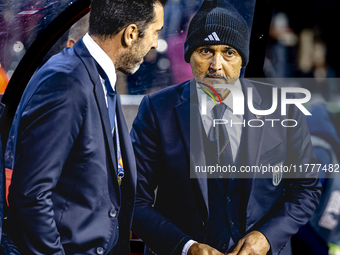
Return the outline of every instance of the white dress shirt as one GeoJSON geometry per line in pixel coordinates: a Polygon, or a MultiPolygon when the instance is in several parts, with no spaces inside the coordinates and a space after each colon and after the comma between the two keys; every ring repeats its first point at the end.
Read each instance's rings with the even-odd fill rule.
{"type": "MultiPolygon", "coordinates": [[[[115,92],[115,86],[117,78],[116,73],[115,67],[113,62],[100,46],[92,39],[88,33],[86,33],[82,40],[91,55],[97,62],[103,70],[107,76],[110,82],[112,88],[115,92]]],[[[99,75],[103,87],[106,103],[107,107],[108,106],[106,94],[107,94],[107,90],[105,84],[105,80],[99,75]]]]}
{"type": "MultiPolygon", "coordinates": [[[[232,111],[233,107],[233,99],[230,93],[222,102],[228,106],[226,110],[223,115],[223,119],[227,120],[228,122],[226,125],[229,136],[232,153],[234,162],[236,161],[238,152],[240,145],[241,138],[243,127],[243,119],[244,121],[243,115],[233,115],[232,111]],[[232,121],[232,126],[230,125],[232,121]]],[[[203,126],[207,135],[208,135],[211,128],[213,124],[213,118],[211,112],[215,104],[214,100],[202,90],[200,88],[197,84],[197,90],[198,102],[200,106],[200,112],[202,120],[203,126]],[[202,97],[206,97],[206,109],[202,109],[202,97]],[[205,112],[207,114],[201,114],[205,112]]],[[[188,251],[192,244],[197,242],[193,240],[189,240],[184,246],[182,250],[182,255],[187,255],[188,251]]],[[[235,86],[242,88],[239,80],[235,81],[235,86]]]]}

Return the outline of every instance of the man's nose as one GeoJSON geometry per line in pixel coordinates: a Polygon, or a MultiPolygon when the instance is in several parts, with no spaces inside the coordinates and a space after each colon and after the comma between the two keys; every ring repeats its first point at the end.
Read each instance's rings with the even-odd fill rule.
{"type": "Polygon", "coordinates": [[[152,49],[156,49],[158,46],[158,37],[157,35],[153,41],[151,48],[152,49]]]}
{"type": "Polygon", "coordinates": [[[216,53],[210,60],[210,69],[214,70],[212,71],[217,71],[222,69],[222,63],[223,59],[222,59],[223,57],[218,53],[216,53]]]}

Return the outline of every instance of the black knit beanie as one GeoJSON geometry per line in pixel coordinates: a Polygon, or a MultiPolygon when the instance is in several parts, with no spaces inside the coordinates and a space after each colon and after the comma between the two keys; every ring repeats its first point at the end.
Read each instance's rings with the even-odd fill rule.
{"type": "Polygon", "coordinates": [[[185,43],[185,61],[189,63],[190,61],[191,54],[199,47],[207,45],[227,45],[236,49],[242,58],[242,66],[247,66],[249,55],[248,28],[245,21],[235,8],[224,0],[204,0],[200,8],[190,23],[187,36],[185,43]]]}

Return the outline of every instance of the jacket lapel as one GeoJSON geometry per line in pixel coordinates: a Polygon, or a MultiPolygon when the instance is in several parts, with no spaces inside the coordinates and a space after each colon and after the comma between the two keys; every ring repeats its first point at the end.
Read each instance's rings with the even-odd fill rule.
{"type": "MultiPolygon", "coordinates": [[[[242,86],[245,97],[245,128],[243,128],[242,137],[242,147],[240,151],[241,155],[238,161],[238,169],[240,169],[240,166],[253,166],[258,165],[260,157],[263,140],[264,133],[265,129],[264,127],[252,127],[248,126],[248,121],[260,117],[261,121],[265,121],[265,116],[257,116],[249,111],[248,104],[248,99],[249,95],[248,92],[248,88],[252,88],[253,102],[253,107],[259,110],[264,110],[261,106],[262,100],[258,92],[255,87],[250,81],[245,79],[241,79],[242,86]]],[[[246,208],[248,208],[248,203],[249,199],[253,186],[253,184],[256,178],[256,172],[252,173],[245,173],[246,191],[246,195],[245,199],[246,203],[246,208]]],[[[255,123],[251,124],[255,126],[255,123]]],[[[246,228],[248,225],[246,223],[246,228]]]]}
{"type": "Polygon", "coordinates": [[[135,158],[130,136],[122,110],[120,99],[119,95],[117,93],[117,103],[116,110],[118,126],[119,138],[123,162],[124,172],[124,177],[122,181],[122,188],[127,190],[124,194],[130,196],[128,200],[133,201],[135,196],[136,190],[136,183],[137,179],[136,166],[135,158]]]}
{"type": "Polygon", "coordinates": [[[199,111],[199,107],[197,101],[196,83],[193,78],[184,88],[182,92],[181,97],[182,102],[175,107],[177,118],[183,138],[186,150],[190,160],[190,173],[191,177],[196,179],[206,206],[207,212],[209,212],[208,199],[208,191],[207,178],[206,173],[199,172],[195,172],[196,166],[200,169],[200,166],[205,166],[206,164],[203,140],[202,137],[202,123],[199,111]]]}
{"type": "Polygon", "coordinates": [[[82,40],[79,40],[73,47],[76,53],[82,60],[89,74],[94,86],[94,93],[96,100],[100,113],[101,118],[104,128],[104,132],[108,147],[108,151],[110,155],[109,159],[109,164],[114,170],[112,178],[117,194],[119,194],[119,189],[117,179],[115,176],[117,175],[117,164],[114,162],[117,162],[114,147],[111,131],[108,110],[107,108],[102,85],[97,68],[97,64],[88,51],[82,40]]]}

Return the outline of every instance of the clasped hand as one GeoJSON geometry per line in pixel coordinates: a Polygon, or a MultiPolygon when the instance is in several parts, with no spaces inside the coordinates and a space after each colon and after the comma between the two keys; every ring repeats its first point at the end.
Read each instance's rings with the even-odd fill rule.
{"type": "MultiPolygon", "coordinates": [[[[252,231],[244,237],[240,239],[237,245],[231,253],[227,253],[227,255],[264,255],[268,253],[269,244],[265,236],[261,232],[257,231],[252,231]]],[[[195,243],[188,249],[188,255],[222,255],[224,254],[208,245],[200,243],[195,243]]]]}

